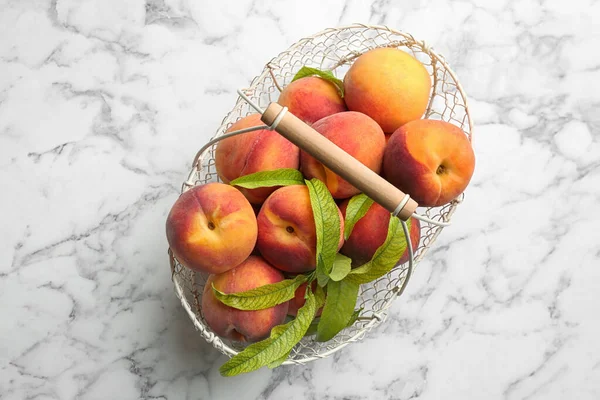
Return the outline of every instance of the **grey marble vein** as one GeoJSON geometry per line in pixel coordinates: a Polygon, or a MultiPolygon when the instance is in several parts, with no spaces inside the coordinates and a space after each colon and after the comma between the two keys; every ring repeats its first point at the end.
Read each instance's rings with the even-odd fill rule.
{"type": "Polygon", "coordinates": [[[418,1],[414,2],[341,0],[286,2],[270,0],[213,1],[167,0],[4,0],[0,2],[0,170],[2,221],[0,236],[0,394],[1,400],[256,399],[383,400],[432,399],[600,399],[600,122],[599,1],[418,1]],[[467,91],[475,124],[476,173],[462,205],[415,273],[405,293],[395,302],[385,323],[358,342],[328,358],[300,367],[287,366],[226,379],[219,376],[218,367],[226,360],[199,336],[173,293],[163,224],[197,149],[210,138],[235,101],[235,90],[248,84],[269,59],[299,39],[328,27],[355,22],[383,24],[412,33],[446,56],[467,91]]]}

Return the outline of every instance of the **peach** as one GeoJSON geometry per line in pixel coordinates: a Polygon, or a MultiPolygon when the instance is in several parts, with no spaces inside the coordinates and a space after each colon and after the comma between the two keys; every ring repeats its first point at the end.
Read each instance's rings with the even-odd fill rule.
{"type": "MultiPolygon", "coordinates": [[[[376,251],[386,240],[391,213],[377,203],[373,203],[367,212],[355,225],[350,236],[345,242],[340,252],[348,257],[352,258],[354,266],[358,266],[370,261],[376,251]]],[[[420,241],[420,223],[416,218],[410,218],[410,235],[413,251],[416,252],[420,241]]],[[[345,217],[349,199],[340,205],[340,209],[345,217]]],[[[398,263],[405,263],[408,259],[408,250],[405,250],[398,263]]],[[[406,241],[403,235],[398,238],[398,240],[406,241]]]]}
{"type": "MultiPolygon", "coordinates": [[[[215,167],[218,175],[224,183],[228,183],[238,177],[258,172],[286,168],[298,169],[299,165],[299,148],[275,131],[265,130],[258,130],[231,137],[218,142],[215,152],[215,167]]],[[[240,190],[252,204],[260,204],[277,188],[271,187],[266,188],[248,189],[240,188],[240,190]]],[[[264,125],[260,120],[260,114],[252,114],[234,123],[227,131],[228,132],[250,127],[264,125]]]]}
{"type": "Polygon", "coordinates": [[[259,310],[239,310],[228,306],[222,303],[216,298],[212,289],[212,284],[219,291],[228,294],[246,291],[282,281],[284,278],[282,273],[268,264],[265,260],[257,256],[250,256],[242,263],[229,271],[215,275],[210,275],[205,285],[202,300],[202,312],[208,326],[218,335],[235,341],[246,342],[255,342],[268,337],[273,327],[284,322],[288,308],[288,301],[270,308],[259,310]]]}
{"type": "MultiPolygon", "coordinates": [[[[289,306],[287,314],[292,316],[296,316],[299,309],[304,305],[306,300],[304,296],[305,296],[306,290],[308,283],[304,283],[298,287],[298,288],[295,292],[295,296],[289,302],[289,306]]],[[[313,294],[317,286],[317,282],[313,281],[311,285],[312,290],[313,294]]],[[[315,316],[320,316],[322,312],[322,306],[317,312],[315,316]]]]}
{"type": "Polygon", "coordinates": [[[388,181],[410,196],[422,206],[431,207],[444,205],[457,197],[465,190],[473,174],[475,163],[475,156],[469,140],[463,131],[456,126],[445,121],[433,120],[417,120],[404,125],[393,134],[386,147],[383,163],[383,174],[388,181]]]}
{"type": "Polygon", "coordinates": [[[367,114],[377,122],[386,133],[391,133],[407,122],[421,118],[428,104],[431,87],[431,79],[427,70],[420,61],[403,51],[393,48],[378,48],[369,51],[357,58],[344,77],[345,100],[349,110],[357,111],[367,114]]]}
{"type": "MultiPolygon", "coordinates": [[[[316,266],[316,229],[308,189],[305,185],[293,185],[280,188],[270,195],[264,203],[257,218],[258,228],[257,246],[262,256],[271,264],[283,271],[294,273],[299,273],[314,270],[316,266]]],[[[338,208],[340,223],[340,236],[339,249],[343,243],[343,218],[338,208]]]]}
{"type": "Polygon", "coordinates": [[[281,93],[278,100],[279,104],[287,107],[289,111],[302,120],[310,125],[323,117],[348,110],[335,85],[327,80],[314,76],[299,79],[286,86],[281,93]]]}
{"type": "Polygon", "coordinates": [[[210,273],[220,273],[231,269],[244,261],[253,250],[257,237],[257,223],[252,207],[242,193],[233,187],[222,183],[211,183],[194,187],[181,195],[171,209],[166,222],[166,234],[169,245],[173,253],[180,263],[189,268],[196,271],[210,273]]]}
{"type": "MultiPolygon", "coordinates": [[[[375,172],[380,173],[385,143],[385,137],[383,132],[376,122],[364,114],[356,112],[349,111],[331,115],[316,122],[312,127],[339,147],[375,172]]],[[[324,166],[306,152],[301,151],[301,170],[307,178],[317,178],[325,183],[334,198],[343,199],[359,193],[359,190],[324,166]]]]}

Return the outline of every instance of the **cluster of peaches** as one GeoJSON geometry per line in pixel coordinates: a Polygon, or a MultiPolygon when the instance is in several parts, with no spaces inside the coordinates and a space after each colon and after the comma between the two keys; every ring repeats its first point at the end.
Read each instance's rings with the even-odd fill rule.
{"type": "MultiPolygon", "coordinates": [[[[216,334],[235,341],[254,342],[267,338],[272,328],[283,323],[288,315],[294,316],[305,301],[306,283],[299,287],[292,300],[261,310],[240,310],[223,304],[215,294],[215,290],[227,294],[244,292],[314,271],[316,267],[317,232],[307,185],[245,188],[230,184],[235,179],[262,171],[298,169],[306,179],[316,178],[324,183],[337,205],[341,229],[338,248],[340,253],[352,259],[353,268],[369,261],[387,238],[390,213],[375,202],[355,225],[345,241],[343,233],[349,199],[358,194],[358,190],[276,132],[264,129],[228,138],[218,142],[215,154],[216,169],[222,183],[210,183],[192,188],[180,196],[169,214],[166,225],[168,242],[174,255],[183,266],[209,275],[202,298],[202,310],[205,321],[216,334]]],[[[365,53],[356,59],[342,81],[319,74],[297,78],[281,91],[278,103],[372,170],[412,197],[422,207],[436,207],[450,202],[463,192],[472,177],[475,160],[470,142],[462,129],[444,121],[421,119],[429,102],[432,80],[422,63],[408,53],[392,48],[378,48],[365,53]]],[[[259,113],[242,118],[227,131],[262,125],[259,113]]],[[[419,246],[420,222],[411,218],[410,234],[414,250],[419,246]]],[[[398,262],[405,262],[409,256],[406,251],[398,262]]]]}

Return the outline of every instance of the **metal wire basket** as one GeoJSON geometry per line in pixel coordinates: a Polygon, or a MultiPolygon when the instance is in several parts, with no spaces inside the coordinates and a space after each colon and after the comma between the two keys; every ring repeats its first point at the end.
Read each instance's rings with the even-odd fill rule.
{"type": "MultiPolygon", "coordinates": [[[[327,29],[312,36],[299,41],[270,61],[259,76],[253,79],[249,88],[242,90],[246,95],[263,108],[277,99],[282,88],[290,82],[297,71],[304,66],[333,70],[337,77],[342,77],[354,60],[366,51],[379,47],[390,47],[399,48],[413,55],[425,65],[432,79],[432,90],[424,118],[443,120],[459,126],[471,140],[473,125],[468,109],[466,96],[455,75],[440,55],[436,53],[422,41],[418,41],[409,34],[394,30],[387,27],[356,24],[344,27],[327,29]]],[[[357,307],[363,307],[362,315],[352,326],[345,329],[328,342],[317,342],[309,335],[294,347],[285,364],[301,364],[328,356],[349,344],[363,338],[367,332],[384,321],[392,301],[402,293],[410,275],[407,263],[396,265],[391,272],[376,281],[361,286],[357,307]]],[[[201,305],[201,297],[207,276],[190,270],[182,266],[169,249],[169,254],[173,280],[176,292],[194,325],[204,339],[225,355],[234,356],[243,348],[241,344],[219,338],[204,322],[201,305]]],[[[182,193],[195,185],[219,181],[215,168],[214,145],[196,156],[188,178],[182,187],[182,193]]],[[[432,224],[422,223],[420,245],[415,254],[413,267],[420,261],[432,245],[443,228],[432,224]]],[[[220,136],[237,120],[254,112],[241,97],[224,119],[215,136],[220,136]]],[[[463,195],[443,207],[419,209],[419,213],[437,221],[448,222],[461,200],[463,195]]]]}

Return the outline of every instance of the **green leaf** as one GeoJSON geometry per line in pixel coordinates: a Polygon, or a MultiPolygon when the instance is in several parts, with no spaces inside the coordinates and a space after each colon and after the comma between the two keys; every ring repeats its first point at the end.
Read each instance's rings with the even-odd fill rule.
{"type": "Polygon", "coordinates": [[[325,304],[326,299],[326,295],[324,290],[323,287],[317,286],[315,291],[316,305],[315,315],[318,310],[325,304]]]}
{"type": "MultiPolygon", "coordinates": [[[[321,307],[325,304],[326,296],[323,288],[317,285],[315,292],[316,304],[316,308],[315,315],[321,307]]],[[[316,334],[318,324],[320,319],[319,317],[315,317],[308,328],[304,336],[316,334]]]]}
{"type": "Polygon", "coordinates": [[[311,76],[315,76],[315,75],[332,83],[335,85],[342,98],[344,97],[344,88],[343,81],[335,77],[332,71],[326,70],[320,70],[315,68],[304,66],[299,70],[293,78],[292,82],[302,78],[311,76]]]}
{"type": "Polygon", "coordinates": [[[268,368],[273,369],[279,366],[284,362],[286,361],[288,357],[291,352],[291,348],[285,355],[278,359],[268,364],[268,368]]]}
{"type": "MultiPolygon", "coordinates": [[[[352,270],[345,279],[360,284],[368,283],[383,276],[392,270],[403,254],[407,247],[406,238],[399,219],[391,216],[389,223],[387,236],[385,241],[376,251],[371,260],[359,267],[352,270]]],[[[409,233],[410,231],[410,218],[407,222],[409,233]]]]}
{"type": "MultiPolygon", "coordinates": [[[[311,323],[306,333],[305,332],[305,336],[308,336],[313,335],[317,333],[318,325],[320,321],[320,317],[316,317],[311,323]]],[[[349,327],[353,325],[356,321],[360,315],[360,311],[361,313],[363,309],[362,306],[360,309],[356,309],[352,314],[349,321],[347,322],[346,327],[349,327]]]]}
{"type": "Polygon", "coordinates": [[[301,284],[307,281],[307,276],[301,274],[292,279],[285,280],[273,284],[269,284],[247,291],[228,294],[222,292],[215,288],[213,283],[212,288],[216,298],[226,305],[241,310],[259,310],[269,308],[285,302],[293,298],[296,290],[301,284]]]}
{"type": "Polygon", "coordinates": [[[319,325],[320,318],[315,318],[311,323],[305,334],[305,336],[308,336],[313,335],[317,333],[318,323],[319,325]]]}
{"type": "Polygon", "coordinates": [[[350,236],[353,229],[355,225],[368,211],[374,201],[367,196],[363,193],[356,195],[351,198],[346,209],[345,222],[344,239],[347,240],[350,236]]]}
{"type": "Polygon", "coordinates": [[[331,280],[336,281],[340,281],[346,277],[351,270],[352,259],[348,257],[338,253],[336,254],[332,270],[330,274],[331,280]]]}
{"type": "Polygon", "coordinates": [[[324,308],[317,329],[316,341],[326,341],[330,340],[342,330],[345,328],[353,313],[357,299],[360,285],[353,282],[344,280],[340,281],[336,281],[330,280],[327,286],[327,296],[324,308]]]}
{"type": "Polygon", "coordinates": [[[354,311],[351,316],[346,326],[346,327],[350,327],[351,326],[355,323],[363,309],[363,307],[361,307],[361,308],[354,311]]]}
{"type": "Polygon", "coordinates": [[[318,284],[320,287],[324,287],[328,282],[330,278],[329,277],[324,270],[324,266],[323,268],[324,263],[323,258],[321,254],[317,254],[317,263],[316,276],[318,284]]]}
{"type": "Polygon", "coordinates": [[[340,237],[340,222],[338,208],[332,196],[323,182],[315,178],[305,181],[309,191],[311,206],[315,220],[317,244],[316,249],[316,274],[318,283],[321,287],[325,285],[332,270],[338,248],[340,237]]]}
{"type": "Polygon", "coordinates": [[[304,184],[302,173],[298,169],[284,168],[274,170],[257,172],[255,173],[242,176],[230,182],[231,186],[239,186],[248,189],[252,189],[264,187],[284,186],[304,184]]]}
{"type": "Polygon", "coordinates": [[[298,310],[297,317],[288,323],[274,327],[271,331],[270,337],[262,341],[252,344],[239,353],[221,366],[219,370],[222,376],[233,376],[253,371],[268,365],[275,365],[288,355],[293,348],[303,337],[313,319],[316,312],[316,297],[309,290],[305,305],[298,310]]]}

